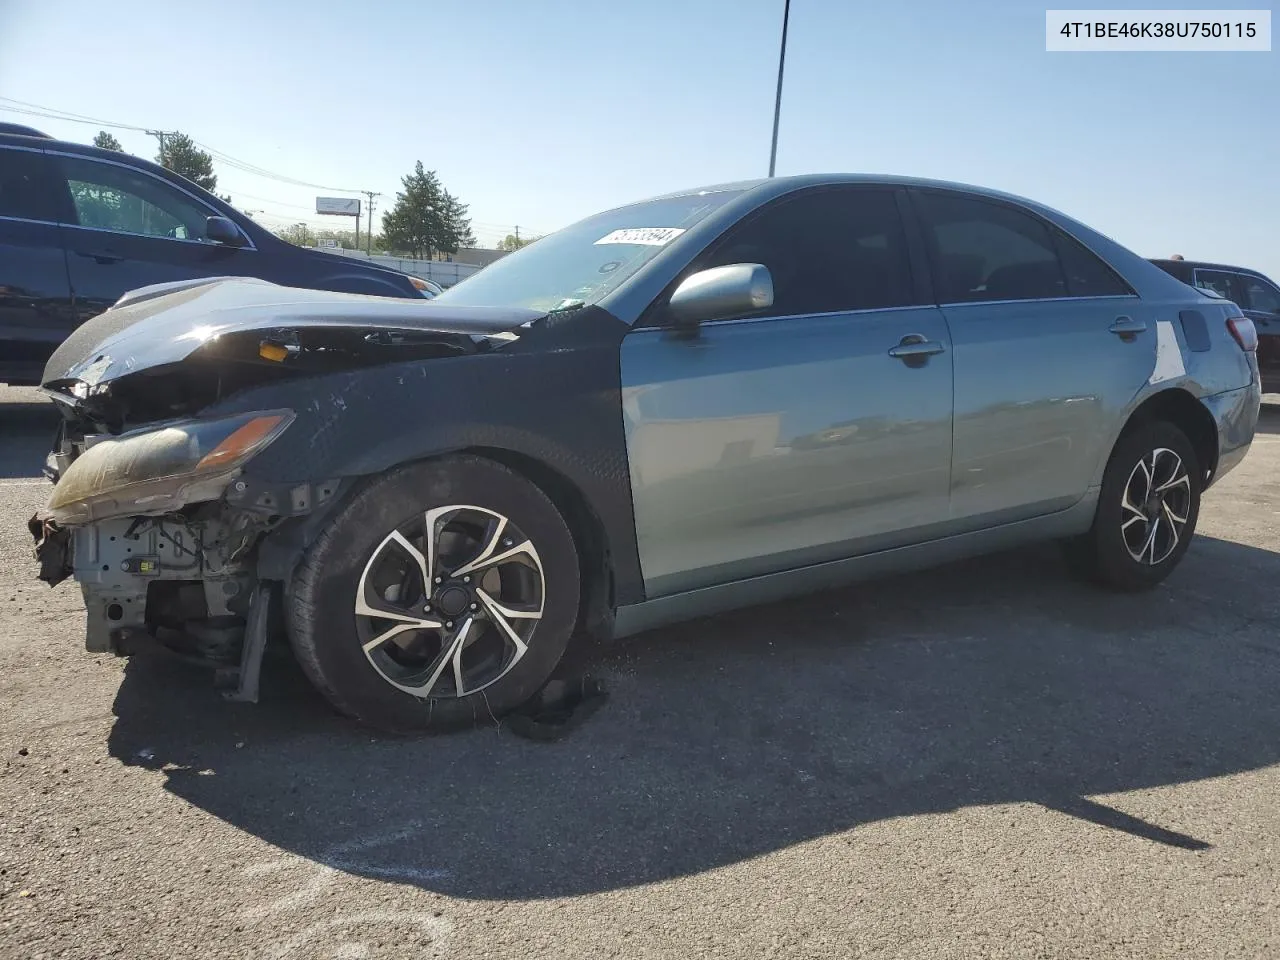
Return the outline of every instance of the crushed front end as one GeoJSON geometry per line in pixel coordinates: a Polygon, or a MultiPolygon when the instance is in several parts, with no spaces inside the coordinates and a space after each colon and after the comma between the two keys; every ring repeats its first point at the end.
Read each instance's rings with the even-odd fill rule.
{"type": "Polygon", "coordinates": [[[86,649],[124,655],[150,644],[159,644],[189,659],[228,670],[241,685],[247,630],[266,627],[271,594],[259,580],[255,551],[263,537],[285,520],[332,497],[339,485],[302,485],[290,490],[254,489],[241,477],[243,465],[287,430],[295,417],[290,409],[210,419],[188,418],[149,424],[117,434],[95,432],[96,420],[81,405],[67,403],[56,447],[45,470],[56,482],[47,507],[29,521],[42,579],[54,585],[71,576],[81,585],[86,607],[86,649]]]}
{"type": "Polygon", "coordinates": [[[427,303],[298,290],[247,279],[213,279],[138,290],[79,328],[55,353],[45,371],[43,390],[57,404],[62,418],[44,473],[55,483],[48,504],[30,522],[42,579],[53,585],[73,577],[83,590],[87,616],[86,648],[125,655],[155,643],[201,663],[219,667],[243,699],[256,699],[256,670],[268,630],[280,619],[278,599],[310,534],[357,479],[350,472],[331,478],[302,469],[269,479],[254,476],[251,461],[286,437],[285,460],[298,464],[344,420],[344,390],[352,382],[379,383],[395,369],[395,384],[421,383],[422,362],[487,353],[517,338],[509,332],[539,316],[526,311],[442,310],[427,303]]]}

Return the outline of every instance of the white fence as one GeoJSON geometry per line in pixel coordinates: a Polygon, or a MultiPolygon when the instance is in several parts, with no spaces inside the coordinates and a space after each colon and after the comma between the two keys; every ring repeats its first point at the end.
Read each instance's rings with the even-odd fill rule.
{"type": "Polygon", "coordinates": [[[337,248],[316,247],[323,252],[361,259],[405,273],[428,279],[446,288],[478,271],[481,267],[473,264],[381,256],[369,256],[361,251],[337,248]]]}

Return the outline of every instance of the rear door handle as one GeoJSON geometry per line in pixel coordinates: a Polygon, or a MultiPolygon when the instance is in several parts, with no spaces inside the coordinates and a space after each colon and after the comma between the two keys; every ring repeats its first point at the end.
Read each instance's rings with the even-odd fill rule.
{"type": "Polygon", "coordinates": [[[1141,320],[1135,320],[1127,316],[1119,316],[1109,328],[1110,332],[1123,338],[1127,338],[1147,330],[1147,324],[1141,320]]]}
{"type": "Polygon", "coordinates": [[[105,250],[93,251],[77,250],[76,252],[79,256],[92,259],[101,264],[108,264],[117,262],[124,259],[123,255],[105,250]]]}
{"type": "Polygon", "coordinates": [[[889,349],[887,354],[891,357],[904,360],[910,365],[914,361],[916,365],[922,363],[930,356],[939,354],[945,351],[945,347],[941,342],[927,340],[924,336],[917,334],[911,334],[902,338],[900,343],[889,349]]]}

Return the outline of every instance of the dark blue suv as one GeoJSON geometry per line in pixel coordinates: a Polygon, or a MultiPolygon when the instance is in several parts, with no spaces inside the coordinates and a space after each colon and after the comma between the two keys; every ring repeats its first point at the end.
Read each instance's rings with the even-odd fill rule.
{"type": "Polygon", "coordinates": [[[50,353],[80,324],[108,307],[127,291],[154,284],[214,276],[252,276],[288,286],[406,298],[431,297],[431,290],[420,279],[342,256],[299,248],[278,238],[197,185],[157,165],[127,154],[55,140],[28,129],[25,133],[0,131],[0,383],[37,384],[50,353]]]}

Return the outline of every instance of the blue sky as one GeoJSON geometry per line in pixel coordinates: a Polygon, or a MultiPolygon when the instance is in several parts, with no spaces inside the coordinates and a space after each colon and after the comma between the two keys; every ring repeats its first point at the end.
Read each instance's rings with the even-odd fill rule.
{"type": "MultiPolygon", "coordinates": [[[[419,158],[470,206],[481,240],[495,240],[517,223],[524,233],[554,229],[598,209],[682,187],[763,175],[767,168],[782,0],[653,0],[607,5],[576,0],[486,0],[480,3],[220,0],[217,4],[0,0],[0,95],[139,126],[179,129],[227,154],[303,181],[381,191],[384,211],[402,177],[419,158]]],[[[1029,3],[793,0],[777,172],[860,171],[939,177],[1001,188],[1055,205],[1149,257],[1170,254],[1248,264],[1280,277],[1280,53],[1050,54],[1044,51],[1044,5],[1029,3]]],[[[312,219],[316,192],[217,165],[220,191],[275,220],[312,219]]],[[[27,118],[56,136],[88,140],[96,128],[42,118],[27,118]]],[[[152,157],[156,141],[141,134],[116,130],[126,149],[152,157]]]]}

